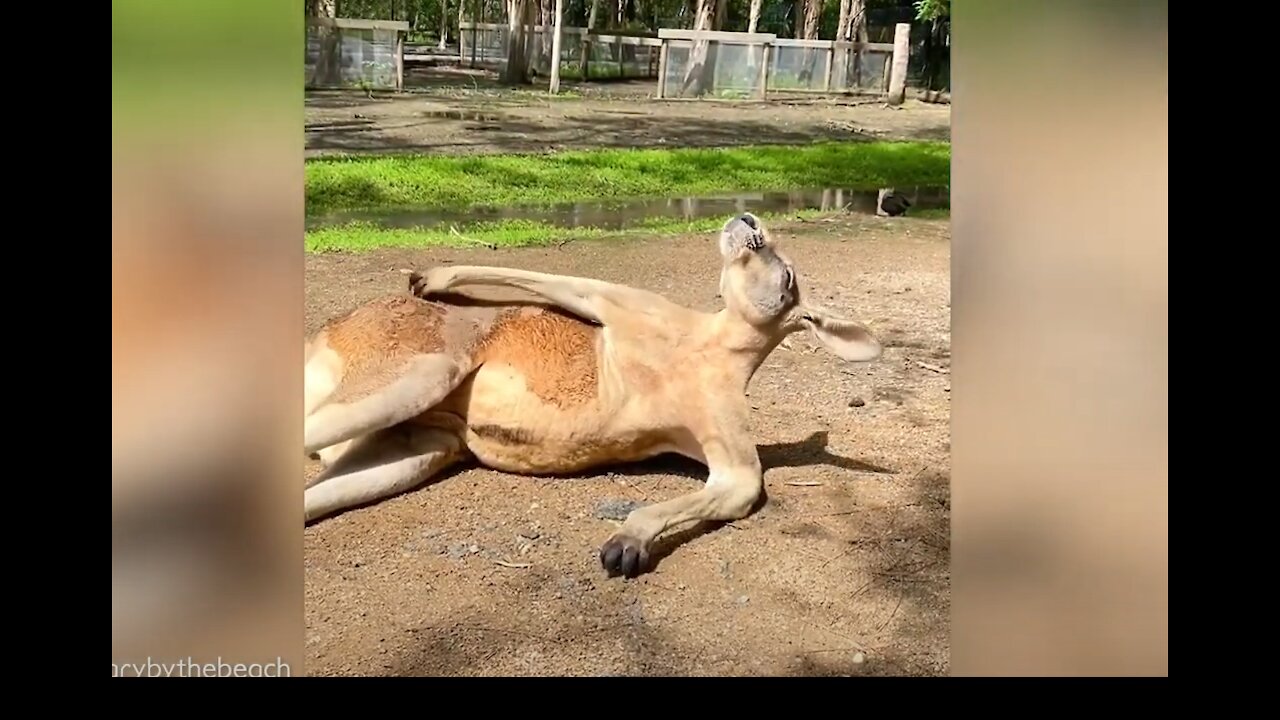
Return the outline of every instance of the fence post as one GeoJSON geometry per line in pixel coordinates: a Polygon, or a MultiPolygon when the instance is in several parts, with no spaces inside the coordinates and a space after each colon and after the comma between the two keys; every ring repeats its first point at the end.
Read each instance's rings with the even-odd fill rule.
{"type": "Polygon", "coordinates": [[[667,39],[661,39],[660,42],[658,76],[656,99],[663,99],[665,95],[665,84],[667,73],[668,54],[669,42],[667,39]]]}
{"type": "Polygon", "coordinates": [[[769,76],[769,71],[771,51],[771,43],[764,41],[762,51],[762,64],[760,72],[760,82],[759,99],[764,102],[767,98],[767,87],[769,76]]]}
{"type": "Polygon", "coordinates": [[[562,49],[562,32],[563,0],[556,0],[554,10],[555,14],[554,21],[554,34],[552,43],[549,92],[553,94],[558,94],[560,87],[560,56],[562,49]]]}
{"type": "Polygon", "coordinates": [[[887,101],[891,105],[898,105],[904,102],[910,47],[910,23],[898,23],[895,27],[893,54],[887,101]]]}
{"type": "Polygon", "coordinates": [[[836,43],[834,40],[831,45],[827,50],[827,58],[826,69],[824,77],[824,92],[830,93],[831,89],[833,70],[836,57],[836,43]]]}
{"type": "Polygon", "coordinates": [[[396,74],[395,87],[397,91],[402,91],[404,86],[404,55],[405,39],[406,33],[396,29],[394,47],[395,47],[394,64],[396,74]]]}

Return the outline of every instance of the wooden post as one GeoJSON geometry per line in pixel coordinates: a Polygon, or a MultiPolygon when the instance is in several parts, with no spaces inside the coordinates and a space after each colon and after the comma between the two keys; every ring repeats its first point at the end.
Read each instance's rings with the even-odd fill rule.
{"type": "Polygon", "coordinates": [[[656,99],[663,99],[665,95],[665,85],[667,74],[668,53],[669,47],[669,40],[662,39],[659,52],[658,77],[656,99]]]}
{"type": "Polygon", "coordinates": [[[895,26],[893,57],[887,101],[890,105],[898,105],[904,102],[910,47],[910,23],[900,23],[895,26]]]}
{"type": "Polygon", "coordinates": [[[465,21],[465,10],[466,0],[459,0],[458,11],[458,16],[459,30],[458,34],[459,48],[459,65],[463,66],[466,61],[466,45],[464,41],[465,35],[464,25],[465,21]]]}
{"type": "Polygon", "coordinates": [[[555,5],[554,31],[551,57],[550,80],[549,90],[551,94],[558,94],[560,85],[560,57],[562,45],[562,28],[563,0],[556,0],[555,5]]]}
{"type": "Polygon", "coordinates": [[[831,90],[832,75],[836,56],[835,53],[835,44],[833,41],[827,52],[827,61],[824,79],[824,92],[829,93],[831,90]]]}
{"type": "Polygon", "coordinates": [[[398,92],[403,90],[404,82],[404,45],[405,33],[397,30],[395,33],[395,49],[394,62],[396,74],[396,89],[398,92]]]}
{"type": "Polygon", "coordinates": [[[763,44],[762,53],[762,63],[760,73],[760,81],[759,98],[762,102],[767,99],[767,85],[769,76],[769,72],[771,49],[771,45],[767,42],[763,44]]]}

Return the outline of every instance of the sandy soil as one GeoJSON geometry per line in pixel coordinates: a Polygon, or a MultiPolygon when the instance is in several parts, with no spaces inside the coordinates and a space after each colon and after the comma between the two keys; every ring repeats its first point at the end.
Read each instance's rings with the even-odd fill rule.
{"type": "Polygon", "coordinates": [[[567,86],[577,97],[551,99],[536,89],[516,91],[498,86],[485,73],[454,68],[429,67],[407,70],[407,92],[320,91],[308,93],[306,101],[306,156],[340,153],[420,152],[441,154],[539,152],[600,147],[680,147],[806,143],[821,140],[881,139],[950,139],[950,107],[911,100],[894,109],[873,98],[820,99],[796,97],[765,102],[653,101],[654,82],[644,81],[567,86]]]}
{"type": "MultiPolygon", "coordinates": [[[[630,504],[657,501],[697,489],[705,472],[695,464],[663,459],[629,469],[564,480],[532,479],[468,467],[403,495],[317,523],[305,531],[308,673],[325,675],[942,675],[949,666],[949,227],[945,221],[843,216],[830,220],[777,226],[812,293],[832,307],[872,323],[889,346],[882,360],[868,365],[842,365],[806,337],[775,353],[760,370],[750,390],[770,501],[754,516],[705,533],[686,533],[652,573],[632,581],[605,577],[597,551],[630,504]]],[[[309,329],[367,299],[406,288],[402,268],[449,262],[504,264],[546,271],[587,275],[648,287],[694,307],[714,309],[717,269],[713,235],[620,242],[578,242],[546,249],[387,251],[307,257],[307,320],[309,329]]]]}

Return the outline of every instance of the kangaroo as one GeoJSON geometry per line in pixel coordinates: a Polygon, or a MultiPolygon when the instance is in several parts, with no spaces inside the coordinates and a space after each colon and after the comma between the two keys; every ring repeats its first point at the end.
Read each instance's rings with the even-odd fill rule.
{"type": "Polygon", "coordinates": [[[320,460],[324,470],[305,489],[306,522],[415,488],[454,464],[473,461],[497,470],[530,475],[565,474],[674,452],[705,465],[709,474],[702,489],[634,510],[600,548],[599,559],[608,576],[634,578],[646,569],[655,538],[676,526],[699,521],[729,521],[747,516],[763,494],[763,472],[756,445],[748,430],[747,384],[766,358],[788,336],[806,330],[836,357],[855,363],[878,359],[882,346],[868,328],[806,300],[794,266],[758,218],[748,212],[727,220],[719,235],[721,310],[698,312],[650,291],[593,279],[487,266],[440,266],[410,275],[409,292],[377,299],[331,321],[305,343],[305,452],[320,460]],[[525,301],[487,301],[466,297],[460,289],[486,287],[522,290],[536,297],[525,301]]]}

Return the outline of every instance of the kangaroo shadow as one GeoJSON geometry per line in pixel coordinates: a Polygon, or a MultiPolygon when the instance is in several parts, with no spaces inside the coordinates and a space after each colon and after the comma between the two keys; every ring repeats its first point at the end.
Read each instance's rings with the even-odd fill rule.
{"type": "MultiPolygon", "coordinates": [[[[828,450],[829,431],[821,430],[813,433],[803,440],[757,446],[764,472],[773,468],[786,467],[806,467],[822,465],[863,473],[892,475],[895,470],[869,462],[834,454],[828,450]]],[[[683,545],[730,523],[720,521],[705,521],[694,524],[688,528],[657,538],[650,553],[648,571],[656,569],[662,560],[683,545]]],[[[663,461],[688,470],[687,476],[696,476],[705,479],[707,469],[698,463],[681,457],[670,458],[662,456],[663,461]]],[[[763,489],[760,496],[749,512],[747,518],[758,512],[768,501],[767,489],[763,489]]],[[[669,472],[652,468],[644,472],[669,472]]],[[[633,464],[638,466],[651,464],[655,461],[633,464]]]]}
{"type": "MultiPolygon", "coordinates": [[[[773,468],[823,466],[834,467],[855,472],[892,475],[896,470],[866,461],[837,455],[828,450],[829,431],[816,431],[806,438],[798,441],[758,445],[757,449],[765,472],[773,468]]],[[[609,466],[605,470],[615,475],[636,476],[664,474],[705,481],[709,472],[706,466],[685,456],[669,453],[645,460],[609,466]]],[[[561,477],[585,478],[595,477],[600,474],[599,468],[567,474],[561,477]]]]}

